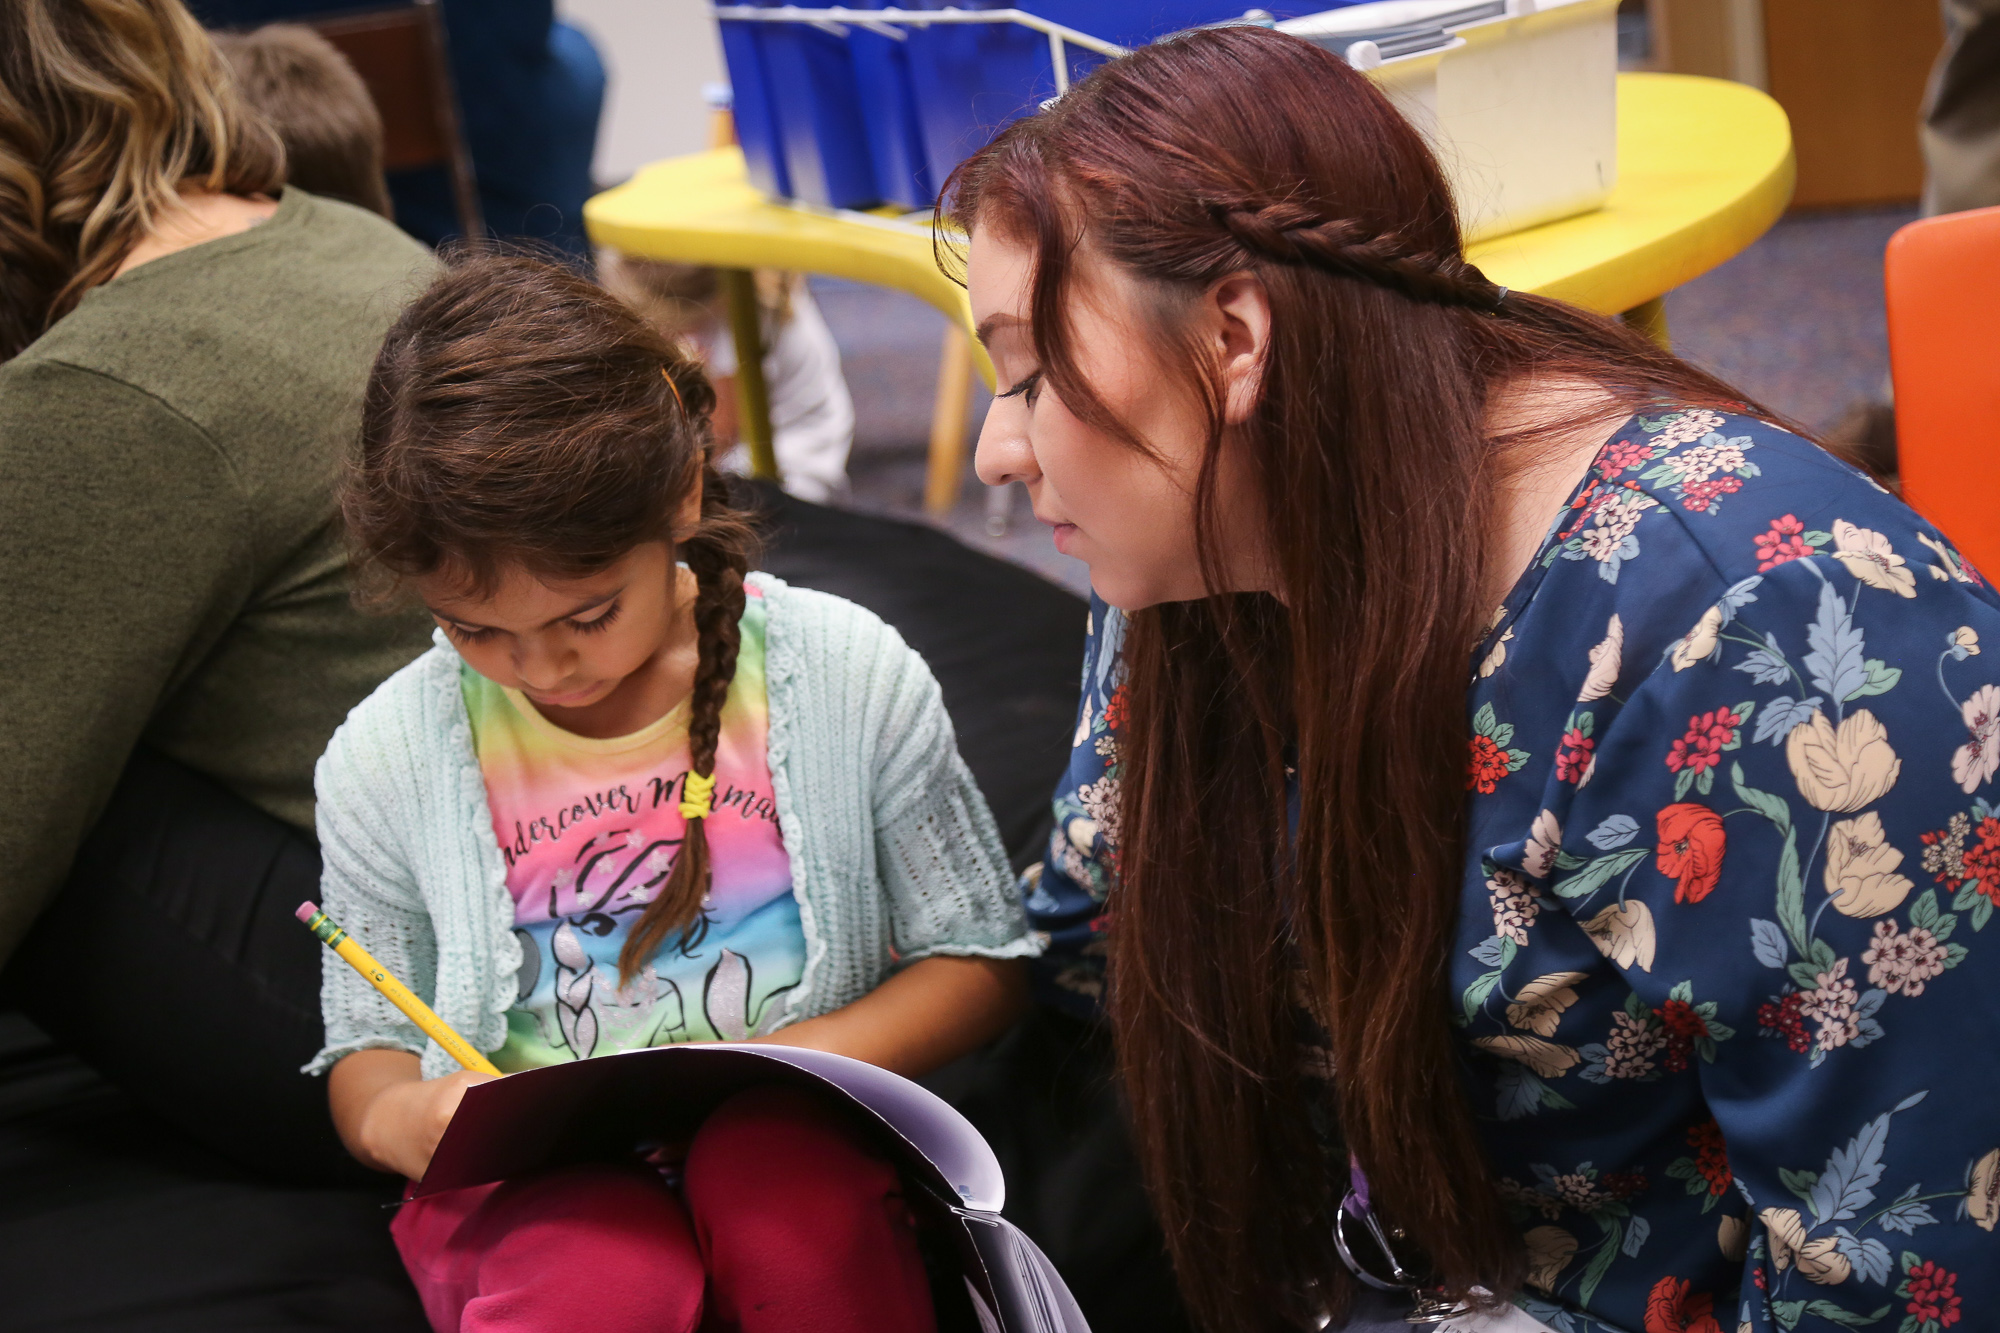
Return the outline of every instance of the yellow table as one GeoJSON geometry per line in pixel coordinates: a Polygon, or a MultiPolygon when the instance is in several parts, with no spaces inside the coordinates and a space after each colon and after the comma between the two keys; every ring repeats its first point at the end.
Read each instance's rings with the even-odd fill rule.
{"type": "MultiPolygon", "coordinates": [[[[1619,177],[1609,200],[1597,211],[1475,244],[1468,254],[1495,282],[1630,318],[1664,341],[1666,330],[1658,298],[1745,249],[1779,217],[1792,194],[1794,166],[1788,120],[1772,98],[1744,85],[1692,76],[1626,73],[1618,78],[1619,177]]],[[[748,184],[739,151],[732,147],[660,162],[586,203],[585,222],[592,241],[629,254],[733,270],[767,267],[818,273],[898,288],[930,302],[965,331],[969,313],[963,289],[937,270],[928,223],[770,202],[748,184]]],[[[776,475],[770,457],[767,407],[763,400],[755,318],[746,275],[735,284],[743,299],[732,302],[745,393],[743,420],[762,473],[776,475]]],[[[949,500],[964,462],[959,448],[941,451],[934,431],[930,500],[949,500]]],[[[976,364],[990,386],[992,370],[980,353],[976,364]]]]}

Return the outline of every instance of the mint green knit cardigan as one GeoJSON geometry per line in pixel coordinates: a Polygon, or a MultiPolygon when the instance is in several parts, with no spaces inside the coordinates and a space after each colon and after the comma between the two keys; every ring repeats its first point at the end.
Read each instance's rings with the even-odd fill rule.
{"type": "MultiPolygon", "coordinates": [[[[1027,929],[993,818],[962,759],[937,684],[920,657],[874,615],[847,601],[752,574],[767,601],[768,761],[807,946],[804,974],[787,1007],[792,1020],[830,1012],[868,993],[898,967],[934,954],[1007,958],[1033,956],[1041,947],[1027,929]]],[[[520,962],[514,915],[460,687],[461,660],[440,633],[435,647],[382,684],[338,729],[316,769],[317,822],[323,857],[323,907],[372,954],[482,1051],[502,1045],[520,962]]],[[[328,950],[321,984],[326,1046],[305,1069],[316,1074],[357,1049],[389,1048],[421,1053],[426,1078],[452,1072],[457,1063],[328,950]]]]}

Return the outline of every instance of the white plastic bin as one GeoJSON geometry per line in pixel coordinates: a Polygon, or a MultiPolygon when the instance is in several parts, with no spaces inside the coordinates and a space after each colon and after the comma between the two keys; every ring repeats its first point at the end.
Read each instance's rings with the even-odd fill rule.
{"type": "Polygon", "coordinates": [[[1497,236],[1596,208],[1604,202],[1616,180],[1616,0],[1379,0],[1276,24],[1281,29],[1342,51],[1356,68],[1368,72],[1433,143],[1457,196],[1462,225],[1468,241],[1497,236]],[[1404,44],[1421,45],[1440,30],[1452,40],[1440,47],[1396,55],[1404,44]]]}

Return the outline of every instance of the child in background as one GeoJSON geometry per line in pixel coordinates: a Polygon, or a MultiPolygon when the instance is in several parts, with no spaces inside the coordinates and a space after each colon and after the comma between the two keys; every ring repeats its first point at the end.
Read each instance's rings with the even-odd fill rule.
{"type": "Polygon", "coordinates": [[[271,24],[246,33],[220,32],[211,35],[230,66],[240,94],[277,131],[286,151],[286,183],[320,196],[346,201],[394,220],[384,173],[384,132],[380,115],[365,85],[346,58],[319,34],[301,25],[271,24]]]}
{"type": "MultiPolygon", "coordinates": [[[[837,503],[848,496],[847,462],[854,434],[854,408],[841,370],[839,349],[808,288],[798,275],[759,269],[756,280],[766,352],[764,364],[776,459],[785,491],[815,503],[837,503]]],[[[737,368],[736,352],[714,269],[646,260],[604,251],[598,256],[601,283],[668,337],[683,343],[704,361],[719,390],[716,435],[725,442],[737,439],[736,402],[732,384],[737,368]]],[[[725,455],[722,467],[739,475],[749,473],[748,449],[739,444],[725,455]]]]}
{"type": "MultiPolygon", "coordinates": [[[[326,911],[506,1071],[658,1044],[750,1038],[837,1052],[910,1075],[941,1065],[1001,1032],[1024,1002],[1020,959],[1033,954],[992,819],[957,750],[934,678],[895,633],[859,607],[749,571],[749,529],[712,464],[711,391],[693,360],[603,291],[568,271],[519,257],[465,259],[413,305],[387,337],[370,386],[361,451],[342,500],[354,545],[367,566],[425,602],[441,627],[435,647],[354,710],[321,759],[317,783],[326,911]]],[[[935,1326],[926,1277],[896,1174],[830,1107],[797,1090],[761,1086],[724,1101],[690,1140],[676,1190],[645,1162],[568,1168],[405,1203],[391,1230],[438,1329],[927,1331],[935,1326]]],[[[473,1074],[462,1070],[337,958],[325,970],[326,1071],[341,1136],[363,1163],[419,1178],[473,1074]]]]}

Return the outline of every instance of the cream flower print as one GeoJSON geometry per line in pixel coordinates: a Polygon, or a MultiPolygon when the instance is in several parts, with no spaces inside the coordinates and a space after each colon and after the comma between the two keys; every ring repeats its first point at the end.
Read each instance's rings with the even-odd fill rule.
{"type": "Polygon", "coordinates": [[[1636,967],[1649,973],[1655,957],[1656,936],[1653,918],[1647,903],[1635,899],[1622,904],[1609,905],[1581,925],[1586,935],[1603,955],[1621,967],[1636,967]]]}
{"type": "Polygon", "coordinates": [[[1831,827],[1826,846],[1825,885],[1836,911],[1853,918],[1877,918],[1900,906],[1914,886],[1910,879],[1895,872],[1904,855],[1888,843],[1878,815],[1871,810],[1857,817],[1837,822],[1831,827]]]}
{"type": "Polygon", "coordinates": [[[1655,1071],[1658,1058],[1668,1046],[1668,1036],[1665,1030],[1639,1021],[1623,1010],[1614,1011],[1612,1029],[1606,1041],[1605,1077],[1615,1079],[1637,1079],[1646,1077],[1655,1071]]]}
{"type": "Polygon", "coordinates": [[[1927,983],[1947,970],[1948,952],[1929,929],[1917,926],[1904,933],[1896,920],[1876,921],[1871,944],[1861,956],[1862,962],[1869,965],[1868,981],[1888,993],[1916,997],[1924,992],[1927,983]]]}
{"type": "Polygon", "coordinates": [[[1995,1148],[1980,1158],[1971,1171],[1966,1207],[1967,1215],[1983,1230],[1993,1232],[2000,1221],[2000,1148],[1995,1148]]]}
{"type": "Polygon", "coordinates": [[[1592,559],[1603,563],[1629,557],[1636,552],[1636,543],[1632,551],[1624,550],[1626,541],[1632,534],[1644,513],[1659,505],[1652,497],[1637,493],[1621,493],[1618,498],[1596,510],[1592,519],[1592,526],[1580,534],[1581,549],[1592,559]]]}
{"type": "Polygon", "coordinates": [[[1487,881],[1493,915],[1495,934],[1513,941],[1516,945],[1525,947],[1528,942],[1527,933],[1539,912],[1541,892],[1538,887],[1511,870],[1495,869],[1487,881]]]}
{"type": "Polygon", "coordinates": [[[1590,668],[1578,698],[1578,702],[1588,702],[1607,696],[1616,683],[1620,673],[1623,632],[1621,618],[1614,613],[1608,620],[1605,638],[1589,651],[1590,668]]]}
{"type": "Polygon", "coordinates": [[[1835,548],[1832,554],[1851,574],[1870,586],[1908,598],[1915,597],[1915,576],[1902,557],[1895,553],[1888,539],[1880,533],[1853,525],[1845,520],[1836,520],[1832,528],[1835,548]]]}
{"type": "Polygon", "coordinates": [[[1544,809],[1533,823],[1523,856],[1523,869],[1533,878],[1546,879],[1554,867],[1562,838],[1562,830],[1552,811],[1544,809]]]}
{"type": "Polygon", "coordinates": [[[1553,1037],[1561,1020],[1561,1015],[1576,1002],[1575,984],[1585,979],[1587,973],[1570,971],[1544,975],[1528,983],[1506,1010],[1507,1021],[1514,1027],[1531,1031],[1544,1038],[1553,1037]]]}
{"type": "Polygon", "coordinates": [[[1900,773],[1900,761],[1889,743],[1885,728],[1868,709],[1856,709],[1835,728],[1818,708],[1808,721],[1793,728],[1786,741],[1786,758],[1802,795],[1816,810],[1848,814],[1875,803],[1894,786],[1900,773]]]}
{"type": "Polygon", "coordinates": [[[1540,1077],[1551,1078],[1560,1076],[1579,1063],[1581,1057],[1574,1048],[1533,1037],[1508,1035],[1504,1036],[1474,1038],[1474,1044],[1498,1056],[1523,1064],[1540,1077]]]}
{"type": "Polygon", "coordinates": [[[1719,645],[1719,634],[1724,622],[1723,607],[1717,605],[1709,608],[1691,630],[1673,646],[1670,656],[1674,671],[1679,672],[1700,662],[1714,659],[1719,645]]]}
{"type": "Polygon", "coordinates": [[[1838,1251],[1838,1238],[1829,1236],[1807,1240],[1803,1218],[1793,1209],[1766,1208],[1758,1215],[1765,1224],[1773,1262],[1779,1273],[1795,1266],[1806,1280],[1822,1285],[1836,1285],[1845,1281],[1851,1273],[1851,1263],[1838,1251]]]}
{"type": "Polygon", "coordinates": [[[1506,644],[1514,637],[1514,631],[1511,626],[1494,645],[1480,665],[1477,672],[1478,677],[1483,679],[1492,676],[1504,664],[1507,654],[1506,644]]]}
{"type": "Polygon", "coordinates": [[[1655,445],[1675,446],[1703,439],[1721,425],[1723,419],[1720,414],[1708,409],[1692,409],[1679,414],[1668,422],[1654,439],[1655,445]]]}
{"type": "Polygon", "coordinates": [[[1802,1016],[1820,1024],[1815,1043],[1821,1051],[1830,1051],[1845,1045],[1859,1035],[1859,1021],[1854,1012],[1859,997],[1855,982],[1846,976],[1849,959],[1842,958],[1828,971],[1816,974],[1814,990],[1802,992],[1800,1010],[1802,1016]]]}
{"type": "Polygon", "coordinates": [[[1683,484],[1704,481],[1717,472],[1734,473],[1745,465],[1746,457],[1741,447],[1718,439],[1718,443],[1705,443],[1680,455],[1676,460],[1683,484]]]}
{"type": "Polygon", "coordinates": [[[1966,583],[1974,582],[1973,577],[1966,572],[1962,559],[1949,547],[1920,531],[1917,535],[1920,542],[1931,550],[1942,563],[1942,567],[1938,564],[1932,564],[1928,568],[1932,577],[1939,581],[1954,580],[1966,583]]]}
{"type": "Polygon", "coordinates": [[[1952,775],[1963,791],[1970,794],[2000,771],[2000,686],[1988,684],[1979,688],[1962,706],[1962,718],[1971,735],[1967,742],[1953,752],[1952,775]]]}
{"type": "Polygon", "coordinates": [[[1765,1226],[1773,1264],[1780,1273],[1793,1266],[1798,1249],[1805,1241],[1806,1230],[1801,1216],[1796,1210],[1785,1208],[1766,1208],[1758,1215],[1765,1226]]]}
{"type": "Polygon", "coordinates": [[[1952,640],[1954,646],[1963,649],[1966,656],[1978,655],[1980,651],[1977,632],[1969,626],[1961,626],[1954,633],[1952,640]]]}
{"type": "Polygon", "coordinates": [[[1527,1251],[1528,1269],[1524,1279],[1527,1285],[1552,1293],[1562,1272],[1579,1247],[1578,1239],[1562,1228],[1550,1224],[1531,1228],[1524,1236],[1527,1251]]]}
{"type": "Polygon", "coordinates": [[[1739,1262],[1747,1252],[1749,1237],[1749,1223],[1747,1217],[1725,1214],[1719,1221],[1717,1236],[1718,1247],[1723,1256],[1732,1262],[1739,1262]]]}
{"type": "Polygon", "coordinates": [[[1922,854],[1922,862],[1925,870],[1939,880],[1961,881],[1967,877],[1963,857],[1964,844],[1971,832],[1970,818],[1963,812],[1955,812],[1948,821],[1942,837],[1926,846],[1922,854]]]}

